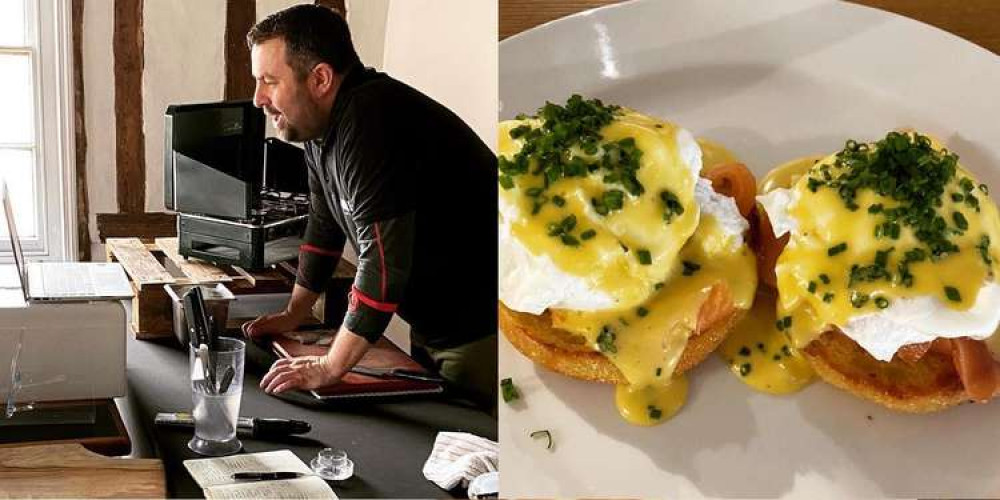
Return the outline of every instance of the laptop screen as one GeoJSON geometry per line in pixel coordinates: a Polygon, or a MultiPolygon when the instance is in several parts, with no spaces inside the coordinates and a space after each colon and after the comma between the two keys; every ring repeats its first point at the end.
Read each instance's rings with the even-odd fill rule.
{"type": "Polygon", "coordinates": [[[22,248],[19,241],[14,220],[14,216],[12,208],[12,204],[6,182],[0,181],[0,187],[2,187],[2,204],[5,215],[15,262],[23,293],[26,301],[28,298],[27,276],[26,275],[27,271],[22,248]]]}

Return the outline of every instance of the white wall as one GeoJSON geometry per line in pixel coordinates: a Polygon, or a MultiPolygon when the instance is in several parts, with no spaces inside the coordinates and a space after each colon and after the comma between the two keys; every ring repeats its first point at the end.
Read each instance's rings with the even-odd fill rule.
{"type": "MultiPolygon", "coordinates": [[[[114,167],[115,163],[114,92],[112,45],[113,2],[86,2],[84,12],[82,42],[83,72],[85,92],[85,111],[87,143],[86,165],[89,206],[88,225],[93,243],[97,241],[96,213],[117,213],[116,179],[114,167]]],[[[103,260],[103,250],[101,245],[95,243],[92,248],[92,257],[97,260],[103,260]]]]}
{"type": "Polygon", "coordinates": [[[217,101],[223,98],[225,81],[224,48],[226,4],[225,0],[169,2],[146,0],[144,4],[144,65],[142,89],[146,171],[146,211],[151,212],[165,211],[163,196],[164,113],[169,104],[217,101]]]}
{"type": "MultiPolygon", "coordinates": [[[[214,101],[223,98],[225,72],[224,59],[225,0],[188,0],[182,1],[148,0],[144,4],[144,44],[143,107],[146,171],[146,210],[152,212],[163,211],[163,114],[168,104],[214,101]]],[[[83,43],[83,54],[88,151],[87,156],[87,178],[90,207],[89,224],[93,259],[103,260],[103,248],[98,242],[96,213],[117,213],[115,154],[113,53],[112,49],[113,1],[92,1],[85,4],[83,43]]],[[[366,64],[381,68],[383,54],[385,21],[389,0],[356,0],[347,5],[357,48],[366,64]]],[[[275,12],[299,3],[311,3],[298,0],[257,0],[256,14],[258,21],[275,12]]]]}
{"type": "Polygon", "coordinates": [[[385,46],[385,32],[390,0],[348,0],[346,4],[347,8],[347,18],[356,50],[362,62],[366,65],[380,70],[384,68],[383,61],[385,46]]]}
{"type": "MultiPolygon", "coordinates": [[[[495,143],[497,106],[497,14],[494,0],[347,0],[348,19],[358,54],[366,65],[378,68],[432,96],[464,118],[492,147],[495,143]]],[[[225,71],[224,60],[225,0],[144,1],[143,129],[146,147],[146,211],[163,211],[163,114],[168,104],[214,101],[223,98],[225,71]]],[[[114,88],[112,43],[113,1],[89,1],[84,8],[83,56],[88,147],[87,174],[93,259],[103,260],[104,251],[98,240],[95,213],[117,213],[116,194],[114,88]]],[[[274,12],[302,2],[297,0],[257,0],[257,21],[274,12]]],[[[408,328],[396,317],[387,335],[408,350],[408,328]]]]}
{"type": "Polygon", "coordinates": [[[464,119],[488,145],[495,148],[498,105],[498,24],[497,3],[492,0],[392,0],[389,4],[385,37],[384,70],[392,76],[409,84],[442,103],[464,119]]]}

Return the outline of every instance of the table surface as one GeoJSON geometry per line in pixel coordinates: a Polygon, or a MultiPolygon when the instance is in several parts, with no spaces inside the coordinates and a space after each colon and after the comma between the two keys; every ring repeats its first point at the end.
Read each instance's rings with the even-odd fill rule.
{"type": "MultiPolygon", "coordinates": [[[[1000,1],[994,0],[853,0],[857,3],[896,13],[938,27],[979,45],[996,54],[1000,53],[1000,1]]],[[[501,40],[515,34],[552,20],[585,10],[621,2],[623,0],[499,0],[499,35],[501,40]]]]}
{"type": "MultiPolygon", "coordinates": [[[[289,449],[307,464],[324,447],[344,449],[355,464],[355,476],[347,481],[330,484],[339,497],[439,498],[458,495],[465,492],[443,490],[423,477],[422,469],[438,431],[465,431],[495,440],[497,436],[497,420],[486,413],[446,400],[413,399],[389,403],[341,404],[337,406],[309,407],[268,396],[257,386],[262,372],[248,363],[240,412],[242,416],[272,417],[304,420],[313,424],[310,434],[278,441],[268,441],[240,436],[246,453],[289,449]]],[[[203,493],[183,467],[183,460],[200,457],[186,448],[194,430],[153,426],[156,412],[188,411],[191,406],[191,394],[188,377],[188,355],[173,338],[162,341],[141,341],[130,338],[127,342],[127,372],[129,391],[127,397],[117,400],[133,440],[133,457],[158,457],[163,459],[169,497],[199,497],[203,493]]]]}

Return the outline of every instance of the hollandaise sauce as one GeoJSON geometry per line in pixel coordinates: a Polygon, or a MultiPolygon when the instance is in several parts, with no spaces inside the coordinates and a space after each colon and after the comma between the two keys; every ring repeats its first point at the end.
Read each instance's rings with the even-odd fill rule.
{"type": "Polygon", "coordinates": [[[682,266],[663,283],[655,285],[652,296],[636,308],[593,312],[551,310],[554,326],[583,336],[619,368],[630,384],[616,389],[616,401],[620,414],[629,422],[640,425],[652,425],[666,420],[682,406],[687,392],[685,378],[675,375],[675,370],[690,337],[697,331],[701,307],[715,286],[726,286],[725,305],[747,310],[751,306],[756,285],[756,271],[753,255],[745,245],[734,245],[729,234],[723,231],[714,217],[703,214],[700,226],[678,255],[682,266]]]}
{"type": "Polygon", "coordinates": [[[500,188],[501,217],[507,217],[514,237],[533,255],[547,255],[560,270],[585,279],[590,287],[611,297],[618,308],[636,307],[648,297],[653,286],[665,280],[679,264],[675,257],[698,225],[699,213],[694,200],[695,171],[678,150],[677,126],[628,110],[573,96],[565,106],[547,105],[534,117],[500,123],[499,145],[500,188]]]}
{"type": "Polygon", "coordinates": [[[958,311],[971,309],[984,282],[995,277],[1000,256],[995,247],[1000,238],[1000,221],[995,204],[987,197],[989,190],[960,165],[957,158],[934,141],[919,134],[891,132],[882,140],[868,145],[849,141],[843,150],[813,163],[801,174],[803,163],[791,165],[765,180],[762,189],[789,182],[793,191],[788,213],[798,225],[776,264],[779,299],[775,324],[790,335],[796,348],[806,346],[828,325],[844,325],[851,317],[888,308],[903,297],[934,296],[945,306],[958,311]]]}
{"type": "MultiPolygon", "coordinates": [[[[500,123],[499,148],[500,220],[510,227],[511,234],[532,254],[547,256],[561,271],[584,279],[589,288],[612,298],[614,306],[597,311],[550,309],[552,326],[580,336],[618,368],[629,383],[617,388],[615,399],[621,415],[632,424],[650,425],[665,421],[682,407],[687,391],[687,381],[675,371],[691,336],[699,333],[701,305],[722,293],[719,307],[749,309],[756,286],[756,268],[753,254],[724,230],[714,218],[701,212],[694,196],[700,161],[699,149],[691,135],[672,124],[626,109],[572,96],[564,106],[548,103],[534,116],[500,123]]],[[[711,161],[730,155],[723,148],[714,148],[711,161]]]]}
{"type": "Polygon", "coordinates": [[[703,138],[698,138],[697,142],[702,152],[702,160],[703,170],[707,170],[714,167],[726,164],[739,162],[739,160],[733,153],[723,146],[711,140],[703,138]]]}
{"type": "Polygon", "coordinates": [[[731,372],[751,388],[762,392],[781,395],[797,392],[814,380],[815,374],[809,364],[792,344],[787,335],[776,326],[775,297],[770,291],[760,290],[757,295],[752,308],[747,315],[736,325],[717,352],[730,368],[731,372]]]}

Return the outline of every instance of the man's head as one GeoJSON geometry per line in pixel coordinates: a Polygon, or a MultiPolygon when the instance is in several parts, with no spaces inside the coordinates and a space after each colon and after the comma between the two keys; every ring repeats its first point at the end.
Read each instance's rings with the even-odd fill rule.
{"type": "Polygon", "coordinates": [[[348,26],[341,16],[328,8],[312,5],[297,5],[269,16],[251,29],[247,36],[247,43],[251,50],[252,73],[256,81],[254,104],[262,108],[274,122],[275,127],[282,138],[289,141],[302,141],[320,138],[325,131],[334,97],[345,72],[360,62],[352,43],[348,26]]]}

